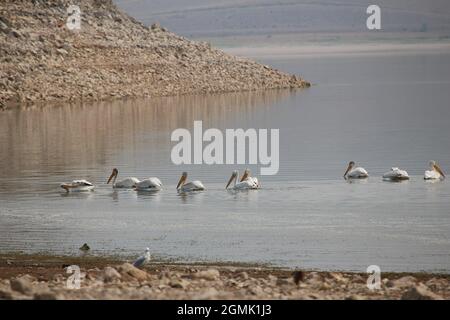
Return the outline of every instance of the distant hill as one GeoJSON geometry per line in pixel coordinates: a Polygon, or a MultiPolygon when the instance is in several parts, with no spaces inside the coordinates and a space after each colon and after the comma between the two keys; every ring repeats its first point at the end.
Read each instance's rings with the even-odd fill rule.
{"type": "Polygon", "coordinates": [[[91,101],[125,97],[143,97],[269,89],[305,87],[310,84],[295,75],[289,75],[247,59],[235,57],[214,48],[208,43],[191,41],[175,34],[158,25],[146,26],[120,10],[111,1],[99,0],[84,0],[78,2],[81,9],[81,29],[71,31],[67,24],[67,10],[74,1],[70,0],[1,0],[0,5],[0,109],[13,104],[34,104],[40,101],[91,101]]]}

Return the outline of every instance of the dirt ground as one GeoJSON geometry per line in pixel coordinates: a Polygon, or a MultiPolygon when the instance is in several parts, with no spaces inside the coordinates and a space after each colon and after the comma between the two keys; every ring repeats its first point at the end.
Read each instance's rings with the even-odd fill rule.
{"type": "Polygon", "coordinates": [[[345,272],[325,272],[309,270],[295,270],[259,265],[225,263],[219,264],[207,263],[187,264],[159,261],[151,262],[140,269],[135,268],[125,260],[113,257],[29,255],[12,253],[0,255],[0,299],[359,299],[402,299],[427,300],[450,299],[450,275],[421,273],[382,273],[380,289],[369,290],[367,284],[368,274],[345,272]],[[79,289],[68,288],[67,280],[72,275],[66,271],[69,265],[78,265],[81,272],[81,285],[79,289]]]}

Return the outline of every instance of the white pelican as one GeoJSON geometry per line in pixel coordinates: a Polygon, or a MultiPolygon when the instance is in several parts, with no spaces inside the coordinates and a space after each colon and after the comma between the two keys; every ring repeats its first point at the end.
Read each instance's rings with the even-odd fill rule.
{"type": "Polygon", "coordinates": [[[198,181],[198,180],[186,183],[187,177],[187,172],[183,172],[181,177],[177,185],[177,190],[184,192],[196,191],[200,191],[205,190],[205,188],[201,181],[198,181]]]}
{"type": "Polygon", "coordinates": [[[226,190],[234,180],[234,186],[231,188],[234,190],[243,190],[258,189],[259,187],[257,180],[258,179],[249,177],[243,181],[241,180],[238,184],[237,182],[238,172],[236,169],[232,174],[226,186],[226,190]]]}
{"type": "Polygon", "coordinates": [[[117,177],[119,172],[117,168],[114,168],[107,182],[108,185],[112,179],[113,187],[114,188],[134,188],[137,182],[138,183],[139,181],[140,180],[134,177],[128,177],[124,179],[120,180],[116,182],[117,177]]]}
{"type": "Polygon", "coordinates": [[[250,170],[248,169],[246,169],[240,180],[240,182],[244,182],[244,181],[248,180],[259,189],[260,185],[258,179],[255,177],[251,177],[250,174],[250,170]]]}
{"type": "Polygon", "coordinates": [[[445,177],[445,175],[441,169],[436,163],[436,162],[432,160],[429,162],[430,168],[430,169],[426,171],[425,170],[424,179],[427,180],[431,180],[444,179],[445,177]]]}
{"type": "Polygon", "coordinates": [[[394,181],[396,181],[409,180],[410,178],[407,172],[396,167],[392,167],[390,171],[386,172],[383,176],[383,180],[394,181]]]}
{"type": "Polygon", "coordinates": [[[94,189],[94,185],[88,181],[86,180],[73,180],[72,182],[66,183],[62,183],[60,186],[68,192],[72,191],[75,192],[90,191],[94,189]]]}
{"type": "Polygon", "coordinates": [[[146,248],[144,255],[141,256],[134,261],[133,266],[137,268],[140,268],[149,262],[151,258],[150,251],[150,249],[148,248],[146,248]]]}
{"type": "Polygon", "coordinates": [[[355,164],[355,162],[354,161],[350,161],[346,170],[344,174],[344,179],[348,179],[346,178],[353,179],[361,179],[369,177],[369,175],[367,171],[363,168],[362,167],[358,167],[354,168],[355,164]]]}
{"type": "Polygon", "coordinates": [[[162,183],[159,178],[153,177],[151,177],[138,182],[135,185],[136,190],[139,191],[157,191],[161,190],[163,186],[162,183]]]}

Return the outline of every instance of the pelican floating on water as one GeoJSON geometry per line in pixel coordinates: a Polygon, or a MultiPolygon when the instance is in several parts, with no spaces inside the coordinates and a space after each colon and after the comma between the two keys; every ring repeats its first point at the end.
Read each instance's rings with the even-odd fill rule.
{"type": "Polygon", "coordinates": [[[155,177],[151,177],[137,182],[135,185],[136,190],[139,191],[160,191],[163,187],[162,183],[159,178],[155,177]]]}
{"type": "Polygon", "coordinates": [[[205,190],[205,188],[201,181],[198,181],[198,180],[186,183],[187,177],[187,172],[183,172],[181,177],[177,185],[177,190],[182,192],[199,191],[205,190]]]}
{"type": "Polygon", "coordinates": [[[363,168],[361,167],[356,167],[355,169],[355,163],[354,161],[350,161],[346,170],[343,177],[345,178],[343,179],[361,179],[368,178],[369,176],[368,172],[363,168]]]}
{"type": "Polygon", "coordinates": [[[409,180],[410,178],[407,172],[408,171],[402,170],[396,167],[392,167],[390,171],[386,172],[383,176],[383,180],[392,181],[396,181],[409,180]]]}
{"type": "Polygon", "coordinates": [[[251,173],[249,169],[245,169],[244,173],[241,178],[240,181],[241,182],[247,181],[247,180],[258,188],[260,187],[260,185],[258,179],[255,177],[251,177],[250,174],[251,173]]]}
{"type": "Polygon", "coordinates": [[[123,179],[116,182],[117,177],[119,172],[117,168],[114,168],[107,182],[108,185],[112,179],[113,187],[114,188],[134,188],[136,184],[140,182],[138,178],[132,177],[128,177],[123,179]]]}
{"type": "Polygon", "coordinates": [[[239,175],[238,171],[236,169],[232,174],[226,186],[226,190],[234,180],[234,186],[231,188],[234,190],[246,190],[257,189],[260,187],[256,178],[248,177],[243,180],[242,178],[246,177],[245,176],[245,172],[240,181],[241,182],[237,183],[237,179],[239,175]]]}
{"type": "Polygon", "coordinates": [[[429,162],[430,168],[430,169],[426,171],[425,170],[424,179],[426,180],[430,180],[445,179],[445,175],[441,169],[436,163],[436,162],[432,160],[429,162]]]}
{"type": "Polygon", "coordinates": [[[60,186],[68,192],[75,192],[90,191],[94,189],[94,185],[88,181],[83,179],[79,180],[73,180],[72,182],[66,183],[62,183],[60,186]]]}

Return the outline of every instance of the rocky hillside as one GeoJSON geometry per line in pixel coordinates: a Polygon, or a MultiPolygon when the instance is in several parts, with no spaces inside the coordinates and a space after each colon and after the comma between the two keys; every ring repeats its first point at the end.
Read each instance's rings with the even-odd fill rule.
{"type": "Polygon", "coordinates": [[[134,97],[176,95],[194,93],[228,92],[232,91],[306,87],[309,83],[296,76],[287,75],[274,69],[249,60],[232,56],[213,48],[207,43],[193,42],[172,33],[157,25],[147,27],[119,10],[110,0],[1,0],[0,5],[0,108],[17,104],[33,104],[45,101],[82,101],[102,100],[117,97],[134,97]],[[68,16],[67,10],[70,4],[78,4],[81,10],[81,29],[70,31],[66,23],[68,16]]]}

